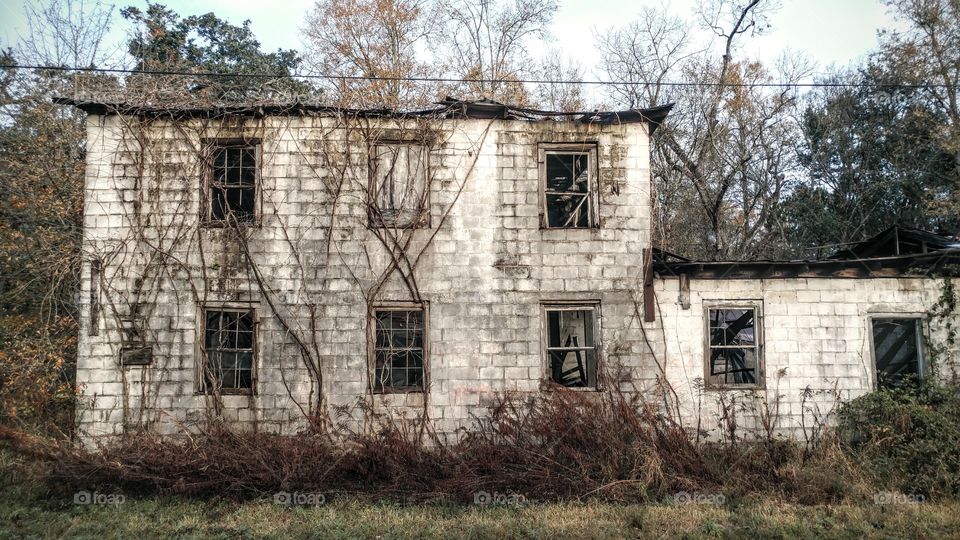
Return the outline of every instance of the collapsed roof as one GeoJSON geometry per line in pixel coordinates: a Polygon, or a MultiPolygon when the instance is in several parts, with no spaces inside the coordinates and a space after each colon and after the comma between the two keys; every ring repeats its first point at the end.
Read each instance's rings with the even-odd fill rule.
{"type": "Polygon", "coordinates": [[[895,226],[863,241],[846,245],[828,257],[822,259],[781,261],[769,260],[741,261],[696,261],[654,248],[653,253],[653,271],[661,277],[676,277],[684,274],[691,278],[706,279],[752,279],[814,277],[856,278],[917,276],[960,276],[960,241],[955,237],[909,228],[895,226]]]}

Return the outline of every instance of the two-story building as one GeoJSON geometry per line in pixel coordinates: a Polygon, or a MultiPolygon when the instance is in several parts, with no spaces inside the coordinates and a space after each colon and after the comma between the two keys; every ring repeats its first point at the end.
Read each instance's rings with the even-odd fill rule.
{"type": "Polygon", "coordinates": [[[946,271],[960,259],[958,246],[935,234],[911,244],[909,234],[866,256],[855,251],[825,261],[700,263],[661,252],[652,246],[651,138],[671,107],[568,115],[449,98],[432,109],[418,112],[360,111],[300,105],[166,107],[62,100],[88,112],[83,287],[77,382],[82,395],[77,427],[86,440],[147,428],[170,434],[209,419],[272,432],[295,433],[319,415],[360,417],[362,409],[426,417],[444,434],[469,426],[499,392],[538,394],[560,385],[586,392],[640,392],[689,424],[716,428],[721,394],[757,406],[776,404],[783,432],[795,431],[806,408],[828,408],[905,375],[934,376],[936,358],[948,369],[957,350],[943,326],[955,314],[935,315],[949,282],[926,274],[946,271]]]}

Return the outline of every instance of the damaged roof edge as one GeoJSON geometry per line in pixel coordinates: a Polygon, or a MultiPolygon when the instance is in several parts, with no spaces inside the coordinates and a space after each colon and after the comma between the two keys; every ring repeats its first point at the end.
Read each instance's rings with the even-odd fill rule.
{"type": "Polygon", "coordinates": [[[653,269],[659,278],[679,277],[682,273],[691,278],[706,279],[776,279],[814,277],[853,278],[908,277],[960,277],[960,249],[955,248],[919,254],[853,259],[832,259],[801,261],[719,261],[715,262],[682,260],[669,261],[671,254],[655,249],[653,269]]]}
{"type": "Polygon", "coordinates": [[[128,103],[53,97],[53,103],[72,106],[92,115],[112,115],[125,114],[141,116],[163,116],[177,118],[232,116],[271,116],[344,115],[368,118],[431,118],[493,119],[539,121],[562,119],[581,123],[611,125],[646,122],[650,125],[650,135],[663,123],[673,107],[673,103],[655,107],[620,111],[561,112],[515,107],[489,100],[467,101],[454,99],[449,97],[437,103],[438,107],[411,111],[403,111],[391,109],[355,109],[295,102],[291,103],[212,104],[207,106],[137,105],[128,103]]]}
{"type": "Polygon", "coordinates": [[[898,226],[893,226],[863,241],[845,244],[830,257],[802,260],[706,261],[691,260],[658,248],[653,249],[654,271],[662,277],[675,277],[683,274],[701,279],[739,279],[813,277],[838,277],[845,278],[920,276],[949,277],[960,276],[960,243],[955,236],[898,226]]]}

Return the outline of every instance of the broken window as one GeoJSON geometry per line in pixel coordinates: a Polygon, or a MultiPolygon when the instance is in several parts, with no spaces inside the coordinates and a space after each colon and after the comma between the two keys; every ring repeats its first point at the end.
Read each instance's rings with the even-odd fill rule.
{"type": "Polygon", "coordinates": [[[378,226],[395,227],[417,227],[427,224],[427,184],[428,172],[427,153],[424,146],[410,143],[383,143],[372,146],[370,160],[371,188],[371,224],[378,226]]]}
{"type": "Polygon", "coordinates": [[[226,222],[248,223],[256,221],[258,168],[257,164],[257,145],[240,142],[221,142],[211,144],[211,171],[207,195],[208,199],[207,218],[209,222],[226,222]]]}
{"type": "Polygon", "coordinates": [[[708,308],[709,327],[708,332],[708,361],[706,377],[707,384],[711,386],[759,386],[761,370],[758,312],[756,307],[708,308]]]}
{"type": "Polygon", "coordinates": [[[545,306],[546,324],[546,351],[551,381],[567,387],[597,387],[597,351],[595,338],[597,330],[597,305],[555,305],[545,306]]]}
{"type": "Polygon", "coordinates": [[[873,318],[872,322],[874,359],[876,368],[878,388],[887,388],[899,386],[910,381],[917,381],[923,374],[921,319],[917,318],[873,318]]]}
{"type": "Polygon", "coordinates": [[[542,171],[544,176],[542,183],[544,211],[544,225],[549,228],[588,228],[595,226],[595,197],[596,191],[594,170],[596,157],[595,150],[585,149],[583,145],[556,145],[541,151],[542,171]]]}
{"type": "Polygon", "coordinates": [[[424,389],[425,332],[424,310],[420,308],[379,308],[374,311],[374,391],[381,392],[410,391],[420,391],[424,389]]]}
{"type": "Polygon", "coordinates": [[[202,379],[205,390],[227,393],[244,393],[251,392],[253,388],[253,375],[254,367],[256,328],[254,311],[249,309],[238,309],[219,308],[204,310],[204,349],[206,356],[206,363],[202,379]]]}

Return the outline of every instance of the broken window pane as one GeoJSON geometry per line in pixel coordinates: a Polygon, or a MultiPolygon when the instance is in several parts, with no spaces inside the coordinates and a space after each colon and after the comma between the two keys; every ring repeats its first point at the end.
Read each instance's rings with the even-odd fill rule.
{"type": "Polygon", "coordinates": [[[227,221],[229,215],[238,222],[254,222],[256,209],[256,152],[254,146],[225,145],[214,148],[213,153],[211,183],[208,197],[210,202],[209,217],[212,221],[227,221]]]}
{"type": "Polygon", "coordinates": [[[912,318],[888,318],[886,319],[873,319],[873,339],[878,387],[884,388],[895,387],[919,379],[922,375],[921,335],[920,319],[912,318]]]}
{"type": "Polygon", "coordinates": [[[592,226],[590,196],[592,191],[589,153],[555,152],[546,152],[546,177],[544,181],[547,226],[561,228],[586,228],[592,226]]]}
{"type": "Polygon", "coordinates": [[[726,308],[722,309],[709,309],[709,352],[707,382],[712,385],[754,385],[758,383],[759,361],[759,352],[756,331],[756,310],[752,308],[726,308]]]}
{"type": "Polygon", "coordinates": [[[209,310],[205,311],[204,326],[204,342],[207,359],[207,369],[204,375],[204,382],[208,391],[215,388],[219,391],[252,389],[252,379],[255,337],[254,315],[252,310],[209,310]]]}
{"type": "Polygon", "coordinates": [[[547,327],[547,360],[550,367],[551,381],[570,387],[597,387],[596,360],[597,356],[594,335],[595,329],[594,308],[590,306],[546,307],[547,327]]]}
{"type": "Polygon", "coordinates": [[[375,311],[375,345],[374,389],[380,392],[391,390],[422,390],[424,381],[424,330],[423,309],[402,310],[398,309],[384,309],[375,311]]]}
{"type": "Polygon", "coordinates": [[[380,144],[372,147],[371,164],[373,202],[371,210],[373,221],[378,224],[393,227],[405,227],[421,225],[425,221],[426,213],[427,162],[425,149],[422,145],[406,144],[380,144]]]}

